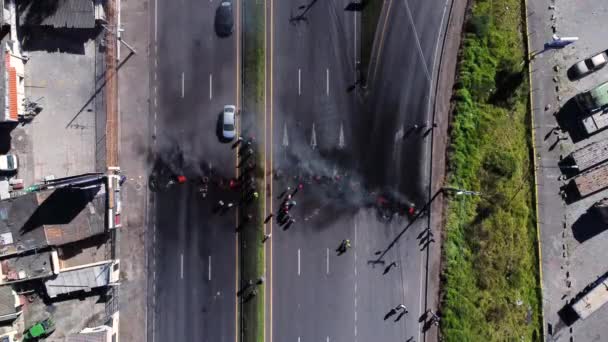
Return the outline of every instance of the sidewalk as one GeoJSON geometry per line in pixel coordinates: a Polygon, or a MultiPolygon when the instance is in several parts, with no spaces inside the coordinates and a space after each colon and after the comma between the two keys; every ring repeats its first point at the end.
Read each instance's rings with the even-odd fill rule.
{"type": "Polygon", "coordinates": [[[121,9],[122,39],[139,53],[129,57],[129,50],[121,45],[118,77],[119,99],[119,165],[127,180],[122,187],[123,225],[118,243],[122,269],[120,295],[119,299],[121,323],[119,332],[121,340],[135,342],[148,340],[147,331],[149,320],[147,314],[147,299],[151,292],[147,284],[147,213],[148,195],[146,158],[149,152],[148,147],[151,143],[149,125],[149,97],[150,91],[149,74],[149,61],[148,57],[151,19],[150,12],[151,2],[142,0],[122,1],[121,9]]]}

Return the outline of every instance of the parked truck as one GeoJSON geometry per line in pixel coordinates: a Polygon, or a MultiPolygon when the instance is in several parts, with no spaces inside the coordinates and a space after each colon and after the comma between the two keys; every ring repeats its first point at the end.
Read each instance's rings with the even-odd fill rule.
{"type": "Polygon", "coordinates": [[[575,96],[575,100],[582,112],[582,125],[587,134],[592,134],[604,128],[608,127],[608,81],[607,81],[587,91],[580,93],[575,96]]]}
{"type": "Polygon", "coordinates": [[[603,276],[590,286],[590,289],[582,296],[572,304],[572,308],[581,319],[584,319],[596,311],[601,307],[608,302],[608,276],[603,276]]]}

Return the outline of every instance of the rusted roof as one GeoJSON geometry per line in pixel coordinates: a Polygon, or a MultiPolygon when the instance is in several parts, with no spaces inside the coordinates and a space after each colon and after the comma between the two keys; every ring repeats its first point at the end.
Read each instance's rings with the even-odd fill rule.
{"type": "Polygon", "coordinates": [[[599,166],[581,174],[574,178],[574,183],[579,193],[580,197],[584,197],[608,187],[608,164],[603,164],[599,166]]]}

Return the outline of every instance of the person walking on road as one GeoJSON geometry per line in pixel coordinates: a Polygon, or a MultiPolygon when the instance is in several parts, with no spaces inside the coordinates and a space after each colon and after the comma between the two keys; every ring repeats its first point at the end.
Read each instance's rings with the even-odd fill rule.
{"type": "Polygon", "coordinates": [[[341,254],[345,253],[347,249],[351,247],[349,238],[344,240],[343,239],[341,243],[339,246],[336,250],[339,254],[341,254]]]}
{"type": "Polygon", "coordinates": [[[407,308],[404,304],[400,304],[394,309],[399,310],[405,313],[406,315],[409,311],[408,312],[407,308]]]}

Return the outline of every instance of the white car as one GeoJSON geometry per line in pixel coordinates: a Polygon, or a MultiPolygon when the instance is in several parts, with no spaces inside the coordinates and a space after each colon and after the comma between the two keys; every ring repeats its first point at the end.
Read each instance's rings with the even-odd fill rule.
{"type": "Polygon", "coordinates": [[[222,128],[222,137],[230,141],[234,139],[236,134],[235,129],[235,121],[236,107],[233,105],[225,105],[224,110],[222,116],[221,124],[222,128]]]}
{"type": "Polygon", "coordinates": [[[602,52],[589,58],[578,62],[572,67],[573,78],[578,79],[583,77],[605,66],[608,62],[608,55],[604,52],[602,52]]]}
{"type": "Polygon", "coordinates": [[[12,172],[17,171],[18,167],[18,159],[16,155],[12,154],[7,154],[5,155],[0,155],[0,172],[12,172]]]}

